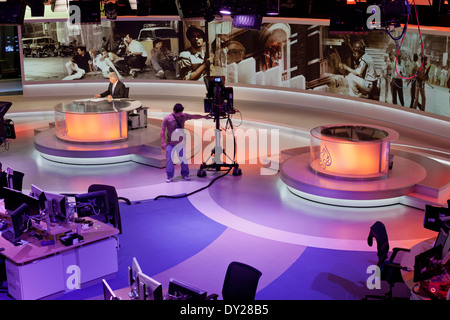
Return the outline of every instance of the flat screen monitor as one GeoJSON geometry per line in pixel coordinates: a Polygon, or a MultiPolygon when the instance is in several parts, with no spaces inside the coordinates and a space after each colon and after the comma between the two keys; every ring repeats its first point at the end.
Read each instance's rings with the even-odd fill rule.
{"type": "Polygon", "coordinates": [[[31,185],[31,189],[30,196],[31,196],[39,200],[40,208],[42,210],[46,209],[45,208],[45,203],[46,199],[44,191],[38,187],[32,184],[31,185]]]}
{"type": "Polygon", "coordinates": [[[11,220],[13,227],[15,240],[18,240],[23,233],[28,229],[28,222],[30,213],[29,211],[29,207],[25,204],[21,204],[16,210],[11,213],[11,220]]]}
{"type": "Polygon", "coordinates": [[[425,209],[424,224],[424,228],[434,231],[439,232],[442,227],[447,233],[450,229],[450,221],[442,221],[442,219],[450,216],[450,211],[448,208],[430,205],[426,205],[425,209]]]}
{"type": "Polygon", "coordinates": [[[118,298],[105,279],[102,280],[102,281],[104,297],[104,300],[120,300],[120,298],[118,298]]]}
{"type": "Polygon", "coordinates": [[[67,221],[68,219],[67,201],[67,197],[63,195],[49,192],[44,192],[45,196],[45,203],[46,203],[45,207],[47,212],[50,216],[50,221],[54,222],[58,222],[67,221]]]}
{"type": "Polygon", "coordinates": [[[436,246],[424,252],[419,254],[415,257],[414,272],[414,276],[413,281],[418,282],[429,279],[435,275],[436,275],[442,271],[440,267],[438,266],[437,261],[441,259],[442,251],[442,246],[436,246]]]}
{"type": "Polygon", "coordinates": [[[132,265],[128,267],[129,277],[128,281],[130,287],[133,287],[136,281],[138,273],[142,273],[142,269],[140,267],[136,258],[134,256],[132,260],[132,265]]]}
{"type": "Polygon", "coordinates": [[[12,104],[13,103],[9,102],[0,101],[0,116],[3,116],[4,117],[7,111],[8,111],[12,104]]]}
{"type": "Polygon", "coordinates": [[[40,207],[39,200],[35,198],[22,193],[20,191],[5,187],[3,187],[4,201],[5,205],[5,209],[9,211],[13,211],[20,207],[22,204],[26,204],[29,208],[29,214],[32,216],[40,216],[40,207]]]}
{"type": "Polygon", "coordinates": [[[447,235],[447,236],[444,243],[442,245],[442,259],[444,259],[446,257],[450,250],[450,236],[447,235]]]}
{"type": "Polygon", "coordinates": [[[107,198],[107,194],[106,190],[97,191],[83,194],[76,195],[75,200],[77,204],[77,213],[78,217],[82,217],[95,215],[102,214],[106,214],[109,212],[109,208],[107,198]]]}
{"type": "Polygon", "coordinates": [[[195,287],[191,285],[176,279],[170,278],[168,292],[171,296],[181,300],[206,300],[206,296],[207,292],[201,289],[195,287]]]}
{"type": "Polygon", "coordinates": [[[441,228],[435,242],[434,246],[436,247],[440,245],[442,247],[443,247],[446,241],[448,236],[448,232],[441,228]]]}
{"type": "Polygon", "coordinates": [[[138,294],[139,300],[163,300],[162,287],[161,283],[160,283],[148,276],[141,272],[137,276],[137,280],[138,294]]]}

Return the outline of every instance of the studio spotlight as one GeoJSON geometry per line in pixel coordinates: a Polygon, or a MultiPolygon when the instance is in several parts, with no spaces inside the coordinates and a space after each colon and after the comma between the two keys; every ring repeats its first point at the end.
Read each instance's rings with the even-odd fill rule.
{"type": "Polygon", "coordinates": [[[238,15],[234,16],[232,25],[236,28],[249,29],[260,30],[262,23],[262,21],[263,17],[255,14],[256,15],[238,15]]]}
{"type": "Polygon", "coordinates": [[[266,14],[269,16],[275,16],[279,15],[280,11],[280,0],[267,0],[266,9],[266,14]]]}

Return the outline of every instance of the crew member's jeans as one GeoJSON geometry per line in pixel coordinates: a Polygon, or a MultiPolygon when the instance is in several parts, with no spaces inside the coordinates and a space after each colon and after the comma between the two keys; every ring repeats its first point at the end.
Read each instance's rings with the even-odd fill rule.
{"type": "Polygon", "coordinates": [[[168,144],[166,148],[166,168],[167,178],[172,179],[174,175],[174,164],[173,159],[177,154],[180,161],[181,167],[181,177],[185,177],[189,176],[189,169],[186,158],[186,144],[182,143],[175,145],[176,146],[168,144]]]}

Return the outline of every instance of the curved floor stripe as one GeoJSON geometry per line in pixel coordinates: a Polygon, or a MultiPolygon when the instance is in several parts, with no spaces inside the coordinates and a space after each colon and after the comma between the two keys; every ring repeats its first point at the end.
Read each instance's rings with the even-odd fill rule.
{"type": "Polygon", "coordinates": [[[154,278],[162,283],[165,288],[168,284],[168,279],[173,278],[179,279],[207,291],[208,294],[215,293],[219,294],[221,300],[221,293],[226,270],[230,262],[235,261],[246,263],[260,270],[263,274],[258,285],[258,290],[260,290],[274,281],[294,264],[305,250],[304,246],[274,241],[266,239],[228,228],[214,241],[207,247],[190,258],[177,265],[154,276],[154,278]]]}

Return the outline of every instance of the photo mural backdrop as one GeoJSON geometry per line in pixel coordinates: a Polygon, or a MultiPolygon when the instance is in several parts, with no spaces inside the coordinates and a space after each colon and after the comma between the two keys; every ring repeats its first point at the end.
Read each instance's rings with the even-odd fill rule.
{"type": "Polygon", "coordinates": [[[117,71],[125,81],[142,81],[156,79],[202,81],[209,69],[210,75],[224,75],[228,84],[244,84],[321,91],[364,98],[416,109],[450,117],[449,97],[448,50],[448,36],[413,33],[408,31],[398,53],[399,41],[395,41],[387,32],[373,31],[367,34],[331,34],[327,26],[280,23],[263,23],[260,30],[234,28],[231,21],[212,21],[207,26],[205,21],[104,21],[100,24],[71,25],[66,21],[38,22],[25,22],[22,29],[23,65],[23,83],[71,81],[103,81],[110,71],[117,71]],[[422,54],[426,57],[422,64],[422,54]]]}

